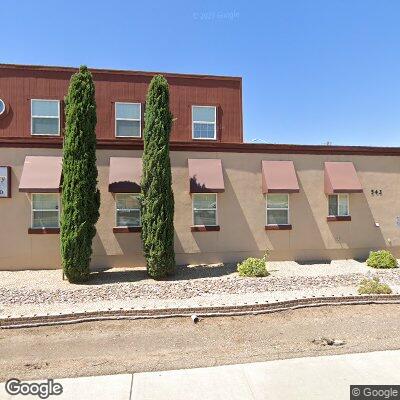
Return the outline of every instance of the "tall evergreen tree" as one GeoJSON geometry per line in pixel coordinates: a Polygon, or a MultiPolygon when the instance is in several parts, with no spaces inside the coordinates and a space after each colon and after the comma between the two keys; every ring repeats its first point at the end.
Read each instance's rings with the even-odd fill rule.
{"type": "Polygon", "coordinates": [[[175,264],[174,241],[174,228],[173,224],[174,212],[174,199],[172,189],[171,167],[169,153],[169,142],[172,123],[172,115],[169,108],[169,87],[165,77],[156,74],[151,81],[147,96],[145,116],[143,164],[143,173],[141,185],[142,194],[141,198],[142,238],[148,274],[155,278],[161,278],[174,272],[175,264]]]}
{"type": "Polygon", "coordinates": [[[68,93],[66,99],[66,123],[63,147],[63,168],[61,228],[61,251],[63,270],[65,275],[70,282],[83,282],[89,278],[89,268],[92,251],[92,240],[96,233],[95,225],[99,217],[100,194],[97,188],[96,143],[95,129],[97,121],[96,113],[95,88],[92,77],[86,66],[81,66],[78,72],[71,77],[68,93]]]}

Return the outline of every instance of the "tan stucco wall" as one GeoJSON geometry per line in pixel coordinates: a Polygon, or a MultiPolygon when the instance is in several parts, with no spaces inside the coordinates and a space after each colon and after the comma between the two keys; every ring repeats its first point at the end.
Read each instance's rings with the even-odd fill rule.
{"type": "MultiPolygon", "coordinates": [[[[261,255],[266,248],[271,249],[272,259],[297,260],[309,260],[363,257],[372,249],[388,247],[398,256],[400,247],[400,229],[396,225],[396,216],[400,215],[400,201],[397,195],[400,191],[400,158],[388,156],[363,156],[220,153],[172,152],[171,157],[176,212],[175,217],[175,245],[177,262],[181,264],[227,261],[236,261],[252,255],[261,255]],[[189,194],[187,158],[222,158],[225,187],[225,192],[218,195],[218,218],[221,228],[220,232],[190,232],[192,221],[191,198],[189,194]],[[300,193],[290,195],[290,219],[294,229],[290,231],[265,231],[265,200],[261,190],[261,160],[293,160],[300,185],[300,193]],[[364,190],[363,194],[350,194],[350,212],[353,219],[349,222],[327,222],[328,205],[324,189],[324,161],[353,161],[364,190]],[[383,190],[383,196],[371,196],[371,189],[383,190]],[[381,227],[375,226],[376,221],[381,227]]],[[[47,149],[0,148],[1,164],[12,166],[12,199],[0,199],[0,269],[22,269],[55,268],[60,267],[59,246],[59,235],[28,235],[31,213],[29,194],[17,192],[25,155],[61,155],[61,150],[47,149]]],[[[113,233],[112,228],[115,223],[115,205],[113,195],[108,191],[109,156],[121,156],[140,157],[141,151],[115,150],[99,150],[98,155],[99,183],[101,194],[100,219],[97,226],[97,234],[94,240],[93,267],[136,266],[144,264],[139,233],[113,233]]]]}

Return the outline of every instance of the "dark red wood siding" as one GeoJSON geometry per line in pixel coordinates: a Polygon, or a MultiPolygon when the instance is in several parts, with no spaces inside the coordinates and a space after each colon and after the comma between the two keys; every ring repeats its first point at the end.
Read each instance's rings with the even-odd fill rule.
{"type": "MultiPolygon", "coordinates": [[[[171,140],[188,142],[197,141],[192,139],[191,110],[191,105],[213,105],[217,107],[217,116],[218,124],[217,141],[228,143],[241,143],[243,139],[242,114],[242,91],[240,78],[170,74],[164,74],[170,84],[170,107],[175,119],[173,126],[171,140]]],[[[31,116],[30,105],[30,99],[56,99],[63,100],[66,94],[70,77],[77,70],[70,68],[19,66],[0,65],[0,98],[5,101],[9,111],[7,115],[0,119],[0,138],[31,138],[30,131],[31,116]]],[[[144,112],[146,94],[149,83],[154,73],[122,71],[112,71],[92,69],[96,87],[97,112],[98,116],[97,135],[99,139],[115,139],[115,124],[114,117],[115,102],[122,101],[142,103],[142,111],[144,112]]],[[[126,138],[127,141],[139,140],[126,138]]]]}

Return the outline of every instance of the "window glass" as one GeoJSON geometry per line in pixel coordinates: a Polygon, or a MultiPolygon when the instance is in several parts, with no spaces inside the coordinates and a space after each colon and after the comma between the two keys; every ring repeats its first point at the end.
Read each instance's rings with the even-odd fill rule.
{"type": "Polygon", "coordinates": [[[193,138],[198,139],[216,139],[216,107],[205,107],[193,106],[192,109],[193,134],[193,138]]]}
{"type": "Polygon", "coordinates": [[[338,215],[338,196],[336,195],[329,195],[329,215],[335,216],[338,215]]]}
{"type": "Polygon", "coordinates": [[[268,208],[288,208],[288,195],[286,194],[268,194],[267,197],[268,204],[268,208]]]}
{"type": "Polygon", "coordinates": [[[35,134],[58,134],[59,125],[58,118],[33,118],[32,123],[32,133],[35,134]]]}
{"type": "Polygon", "coordinates": [[[118,103],[116,103],[116,118],[119,119],[134,119],[139,120],[141,119],[140,112],[140,104],[118,103]]]}
{"type": "Polygon", "coordinates": [[[274,224],[289,224],[289,198],[288,194],[267,194],[267,225],[274,224]]]}
{"type": "Polygon", "coordinates": [[[215,107],[204,107],[194,106],[193,109],[193,121],[198,122],[209,122],[214,123],[215,121],[215,107]]]}
{"type": "Polygon", "coordinates": [[[349,214],[349,198],[347,194],[341,194],[337,195],[329,195],[328,200],[329,211],[329,215],[334,216],[348,216],[349,214]]]}
{"type": "Polygon", "coordinates": [[[59,101],[54,100],[48,101],[50,100],[32,100],[32,116],[37,116],[41,117],[45,116],[50,117],[58,117],[59,115],[59,101]]]}
{"type": "Polygon", "coordinates": [[[32,194],[32,228],[59,228],[59,198],[58,194],[32,194]]]}
{"type": "Polygon", "coordinates": [[[288,210],[268,210],[267,215],[267,224],[288,224],[288,210]]]}
{"type": "Polygon", "coordinates": [[[214,139],[215,137],[215,128],[214,124],[213,124],[194,123],[194,138],[214,139]]]}
{"type": "Polygon", "coordinates": [[[345,216],[349,215],[348,202],[348,195],[338,195],[338,215],[341,216],[345,216]]]}
{"type": "Polygon", "coordinates": [[[193,197],[193,205],[194,209],[216,209],[216,194],[194,194],[193,197]]]}
{"type": "Polygon", "coordinates": [[[60,131],[59,106],[59,100],[32,100],[32,120],[31,124],[32,134],[43,135],[59,135],[60,131]]]}
{"type": "Polygon", "coordinates": [[[208,225],[213,226],[217,225],[217,194],[193,194],[193,221],[194,225],[208,225]]]}
{"type": "Polygon", "coordinates": [[[115,103],[116,127],[116,137],[141,137],[141,105],[134,103],[115,103]]]}
{"type": "Polygon", "coordinates": [[[123,226],[134,226],[136,227],[141,226],[140,211],[139,194],[121,193],[116,195],[116,226],[120,227],[123,226]]]}
{"type": "Polygon", "coordinates": [[[4,113],[6,106],[5,108],[5,104],[4,101],[0,99],[0,115],[4,113]]]}
{"type": "Polygon", "coordinates": [[[140,137],[141,135],[141,130],[140,121],[116,120],[117,132],[117,136],[122,137],[140,137]]]}

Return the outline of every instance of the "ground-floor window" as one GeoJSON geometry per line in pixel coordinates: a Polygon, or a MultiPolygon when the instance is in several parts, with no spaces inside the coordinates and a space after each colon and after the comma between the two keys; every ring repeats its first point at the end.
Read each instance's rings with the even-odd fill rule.
{"type": "Polygon", "coordinates": [[[329,216],[348,216],[349,214],[349,198],[348,194],[338,194],[336,195],[329,195],[328,199],[329,211],[329,216]]]}
{"type": "Polygon", "coordinates": [[[289,224],[289,194],[268,194],[266,197],[266,207],[267,225],[285,225],[289,224]]]}
{"type": "Polygon", "coordinates": [[[116,203],[116,227],[140,227],[141,225],[140,205],[139,200],[139,194],[125,193],[119,193],[115,195],[116,203]]]}
{"type": "Polygon", "coordinates": [[[32,228],[59,228],[59,195],[50,193],[39,193],[37,194],[32,194],[32,228]]]}
{"type": "Polygon", "coordinates": [[[192,194],[193,208],[193,224],[196,226],[217,226],[217,194],[213,193],[208,193],[206,194],[192,194]]]}

